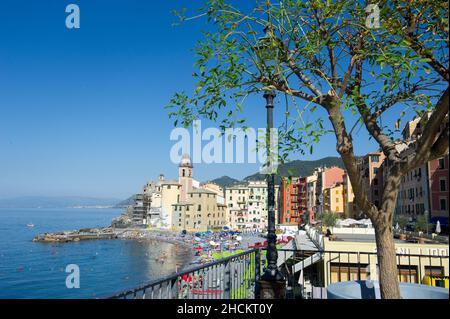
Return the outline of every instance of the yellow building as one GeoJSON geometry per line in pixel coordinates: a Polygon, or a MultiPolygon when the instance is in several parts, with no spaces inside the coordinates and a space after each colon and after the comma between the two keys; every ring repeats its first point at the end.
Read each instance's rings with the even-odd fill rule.
{"type": "Polygon", "coordinates": [[[217,193],[203,189],[193,189],[187,193],[187,200],[173,205],[173,209],[172,228],[179,231],[185,230],[189,232],[200,232],[217,229],[222,229],[226,224],[226,217],[227,213],[226,206],[223,204],[217,203],[217,193]]]}
{"type": "Polygon", "coordinates": [[[333,212],[344,215],[344,207],[345,203],[344,200],[344,188],[343,184],[337,184],[337,185],[324,189],[323,193],[324,199],[324,210],[327,211],[333,212]]]}
{"type": "Polygon", "coordinates": [[[356,219],[359,217],[360,213],[356,206],[354,202],[354,195],[351,183],[349,178],[347,174],[344,174],[343,181],[343,190],[344,210],[344,214],[345,218],[352,218],[356,219]]]}
{"type": "MultiPolygon", "coordinates": [[[[373,234],[356,233],[358,229],[353,229],[351,234],[335,234],[338,240],[331,241],[324,237],[324,252],[322,256],[322,261],[318,264],[322,269],[323,278],[326,286],[332,283],[343,281],[366,280],[371,273],[370,279],[377,279],[378,271],[375,238],[373,234]]],[[[417,283],[424,283],[428,277],[440,277],[449,276],[449,248],[448,244],[422,244],[396,240],[395,245],[397,253],[397,263],[399,280],[402,282],[417,283]]],[[[365,229],[360,229],[361,233],[365,229]]]]}

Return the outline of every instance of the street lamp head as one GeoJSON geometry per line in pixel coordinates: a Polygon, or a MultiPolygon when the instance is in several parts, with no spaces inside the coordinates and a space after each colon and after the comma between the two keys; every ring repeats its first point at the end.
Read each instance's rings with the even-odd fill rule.
{"type": "Polygon", "coordinates": [[[263,64],[268,64],[276,61],[278,51],[276,45],[274,37],[273,29],[272,25],[268,24],[264,29],[265,35],[257,40],[257,44],[253,47],[253,51],[254,51],[259,61],[263,64]]]}
{"type": "Polygon", "coordinates": [[[272,90],[267,90],[265,91],[264,92],[264,98],[266,99],[267,103],[266,107],[267,106],[269,106],[273,107],[273,101],[276,96],[276,91],[272,90]]]}

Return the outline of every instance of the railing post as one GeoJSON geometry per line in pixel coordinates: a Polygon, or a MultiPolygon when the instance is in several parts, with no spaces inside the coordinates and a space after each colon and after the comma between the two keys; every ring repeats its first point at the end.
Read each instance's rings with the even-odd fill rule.
{"type": "Polygon", "coordinates": [[[260,299],[260,285],[259,285],[261,270],[261,250],[259,249],[257,249],[255,253],[255,268],[254,272],[255,276],[255,299],[260,299]]]}
{"type": "Polygon", "coordinates": [[[224,266],[225,267],[224,272],[224,299],[231,299],[231,286],[232,288],[231,282],[232,278],[231,269],[231,260],[230,260],[226,262],[224,266]]]}

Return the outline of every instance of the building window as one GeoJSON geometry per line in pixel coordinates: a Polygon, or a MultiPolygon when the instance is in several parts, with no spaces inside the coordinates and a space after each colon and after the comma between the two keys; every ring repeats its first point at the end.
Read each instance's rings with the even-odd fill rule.
{"type": "Polygon", "coordinates": [[[445,169],[445,162],[444,158],[440,159],[439,160],[439,169],[445,169]]]}
{"type": "Polygon", "coordinates": [[[372,155],[371,157],[371,161],[375,163],[378,163],[379,161],[379,156],[377,155],[372,155]]]}
{"type": "Polygon", "coordinates": [[[446,180],[445,178],[441,178],[439,182],[440,186],[440,191],[442,192],[446,191],[446,180]]]}
{"type": "Polygon", "coordinates": [[[426,276],[430,276],[437,277],[442,276],[444,275],[444,271],[443,267],[437,266],[425,266],[425,274],[426,276]]]}
{"type": "Polygon", "coordinates": [[[373,171],[374,175],[377,175],[379,171],[379,168],[375,167],[374,166],[373,171]]]}
{"type": "Polygon", "coordinates": [[[447,210],[447,200],[445,198],[441,198],[440,201],[440,210],[447,210]]]}
{"type": "MultiPolygon", "coordinates": [[[[342,263],[332,263],[330,269],[330,277],[331,283],[359,280],[365,280],[367,275],[367,265],[362,265],[342,263]]],[[[414,283],[418,283],[417,266],[398,266],[398,272],[399,278],[401,282],[414,283]]]]}

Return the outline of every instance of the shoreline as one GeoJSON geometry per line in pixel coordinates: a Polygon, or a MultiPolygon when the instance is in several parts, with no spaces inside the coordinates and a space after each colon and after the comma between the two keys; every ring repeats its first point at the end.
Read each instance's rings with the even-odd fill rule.
{"type": "MultiPolygon", "coordinates": [[[[189,251],[189,257],[182,267],[177,272],[186,270],[191,267],[216,260],[211,254],[205,254],[199,255],[195,248],[199,243],[193,234],[188,234],[182,235],[178,232],[162,229],[125,228],[114,228],[110,227],[84,229],[51,233],[38,234],[33,240],[33,242],[46,243],[58,243],[62,244],[90,240],[126,240],[149,241],[158,242],[162,241],[168,243],[178,246],[179,245],[189,251]]],[[[250,236],[249,240],[254,242],[261,239],[250,236]]],[[[249,243],[246,239],[246,244],[239,250],[245,250],[249,243]]],[[[226,251],[232,254],[237,249],[227,250],[226,251]]]]}
{"type": "Polygon", "coordinates": [[[188,253],[188,257],[181,266],[175,273],[186,270],[191,267],[196,260],[195,252],[193,250],[194,244],[190,235],[186,235],[186,237],[181,238],[174,232],[163,230],[155,230],[131,228],[127,229],[122,229],[107,227],[103,228],[95,228],[56,232],[52,233],[46,233],[37,235],[32,241],[37,243],[50,244],[65,244],[83,241],[100,240],[127,240],[134,241],[163,242],[182,247],[188,253]]]}

